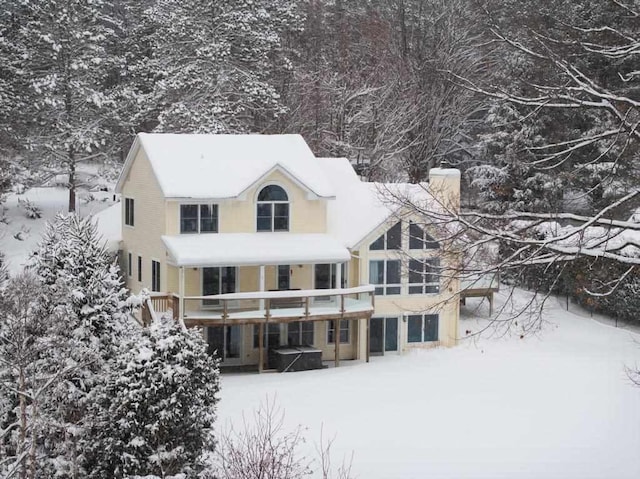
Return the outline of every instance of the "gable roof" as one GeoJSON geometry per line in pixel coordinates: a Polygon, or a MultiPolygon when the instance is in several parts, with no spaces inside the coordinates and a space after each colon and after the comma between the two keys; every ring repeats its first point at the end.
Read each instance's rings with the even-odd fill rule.
{"type": "Polygon", "coordinates": [[[313,153],[300,135],[243,135],[199,134],[158,134],[138,133],[128,156],[115,189],[119,193],[140,147],[145,151],[165,198],[233,198],[240,195],[273,169],[281,169],[298,183],[319,197],[334,197],[334,191],[321,169],[313,153]]]}
{"type": "Polygon", "coordinates": [[[357,247],[358,245],[387,221],[398,214],[402,207],[402,200],[408,198],[414,201],[425,200],[425,186],[405,183],[379,183],[365,182],[360,180],[348,159],[344,158],[317,158],[327,177],[331,179],[336,195],[336,199],[328,203],[327,232],[340,240],[349,248],[357,247]]]}

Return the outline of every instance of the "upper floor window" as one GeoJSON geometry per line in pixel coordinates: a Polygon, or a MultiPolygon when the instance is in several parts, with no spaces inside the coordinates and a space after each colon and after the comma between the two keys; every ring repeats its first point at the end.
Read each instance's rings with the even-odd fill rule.
{"type": "Polygon", "coordinates": [[[134,227],[134,199],[130,198],[125,198],[125,225],[134,227]]]}
{"type": "Polygon", "coordinates": [[[277,185],[268,185],[262,189],[258,195],[257,202],[257,231],[289,231],[289,203],[288,196],[284,189],[277,185]]]}
{"type": "Polygon", "coordinates": [[[398,222],[373,242],[370,246],[369,250],[396,250],[401,249],[401,235],[402,231],[401,222],[398,222]]]}
{"type": "Polygon", "coordinates": [[[409,249],[438,249],[440,245],[437,241],[433,238],[422,228],[412,221],[409,226],[409,249]]]}
{"type": "Polygon", "coordinates": [[[435,294],[440,292],[440,262],[439,258],[430,258],[422,260],[412,259],[409,262],[409,294],[435,294]]]}
{"type": "Polygon", "coordinates": [[[400,260],[371,260],[369,263],[369,279],[370,283],[376,286],[375,291],[375,295],[396,295],[400,294],[401,290],[400,260]]]}
{"type": "Polygon", "coordinates": [[[218,232],[218,205],[212,204],[188,204],[180,206],[180,233],[205,233],[218,232]]]}

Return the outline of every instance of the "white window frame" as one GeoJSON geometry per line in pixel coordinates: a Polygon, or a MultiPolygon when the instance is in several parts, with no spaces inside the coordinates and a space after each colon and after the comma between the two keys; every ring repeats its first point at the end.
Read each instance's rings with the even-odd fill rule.
{"type": "MultiPolygon", "coordinates": [[[[231,268],[235,268],[235,285],[234,292],[239,292],[240,276],[240,268],[236,266],[223,266],[221,267],[210,267],[220,269],[228,267],[231,268]]],[[[200,270],[200,291],[203,292],[204,288],[204,266],[200,270]]],[[[220,304],[205,304],[206,300],[202,300],[202,309],[208,309],[217,308],[220,304]]],[[[222,293],[218,292],[217,295],[222,293]]],[[[209,301],[215,301],[214,299],[209,301]]],[[[228,303],[232,304],[233,302],[228,303]]]]}
{"type": "Polygon", "coordinates": [[[161,281],[162,277],[161,268],[161,262],[158,260],[152,258],[151,263],[151,290],[154,292],[161,292],[161,281]],[[155,289],[155,280],[157,277],[158,287],[159,288],[155,289]],[[155,273],[156,269],[155,268],[156,263],[158,265],[157,270],[157,276],[155,273]]]}
{"type": "Polygon", "coordinates": [[[400,259],[380,258],[373,258],[369,260],[368,268],[369,266],[369,282],[376,287],[375,295],[383,296],[397,296],[402,294],[402,262],[400,259]],[[375,283],[371,281],[371,262],[383,262],[383,283],[375,283]],[[398,263],[399,283],[387,283],[388,262],[392,261],[398,263]],[[398,293],[389,293],[387,292],[389,288],[398,288],[398,293]],[[381,291],[377,290],[381,289],[381,291]]]}
{"type": "Polygon", "coordinates": [[[387,229],[373,241],[369,244],[368,251],[398,251],[402,250],[403,242],[403,225],[401,220],[395,222],[392,226],[387,229]],[[388,248],[389,238],[389,232],[399,225],[399,240],[400,242],[397,248],[388,248]],[[381,239],[382,237],[383,248],[373,248],[374,243],[381,239]]]}
{"type": "Polygon", "coordinates": [[[335,337],[332,342],[331,333],[333,332],[334,336],[335,336],[335,325],[337,321],[340,321],[340,344],[350,344],[351,340],[351,321],[348,319],[344,319],[340,320],[333,320],[327,321],[327,344],[335,344],[335,337]],[[342,332],[346,332],[347,339],[344,342],[342,339],[342,332]]]}
{"type": "Polygon", "coordinates": [[[407,344],[435,343],[439,341],[440,335],[440,315],[436,313],[427,313],[423,314],[411,314],[407,316],[407,344]],[[421,341],[412,341],[409,336],[409,324],[411,320],[411,317],[420,317],[421,327],[421,341]],[[435,317],[437,326],[436,331],[436,339],[425,340],[425,326],[427,317],[435,317]]]}
{"type": "Polygon", "coordinates": [[[409,234],[408,241],[408,246],[409,250],[436,250],[440,249],[440,245],[438,241],[431,237],[431,236],[424,227],[413,221],[409,221],[408,234],[409,234]],[[421,237],[416,236],[411,234],[411,230],[414,225],[421,230],[421,237]],[[413,248],[411,245],[413,239],[421,242],[422,246],[418,248],[413,248]],[[429,240],[425,239],[429,235],[429,240]]]}
{"type": "Polygon", "coordinates": [[[254,221],[256,232],[262,233],[275,232],[291,232],[291,225],[292,207],[291,196],[288,190],[283,185],[273,182],[262,185],[257,191],[255,198],[254,221]],[[277,186],[283,189],[287,197],[287,200],[269,201],[262,201],[258,200],[260,193],[269,186],[277,186]],[[258,205],[262,204],[271,204],[271,224],[269,230],[258,230],[258,205]],[[275,223],[275,204],[288,204],[287,225],[287,230],[282,229],[276,230],[274,229],[275,223]]]}
{"type": "Polygon", "coordinates": [[[286,323],[286,339],[289,344],[289,336],[290,334],[289,329],[290,325],[295,323],[300,325],[299,331],[295,334],[299,337],[297,337],[297,344],[303,344],[302,339],[303,334],[310,332],[308,331],[303,331],[303,328],[308,325],[312,326],[310,331],[312,339],[309,345],[313,345],[315,341],[315,329],[314,322],[306,321],[295,321],[290,323],[286,323]]]}
{"type": "Polygon", "coordinates": [[[124,197],[124,217],[125,215],[124,222],[125,226],[133,228],[135,225],[135,199],[130,197],[124,197]]]}
{"type": "Polygon", "coordinates": [[[408,281],[411,281],[411,273],[413,272],[418,274],[424,279],[419,283],[408,283],[408,294],[413,295],[433,295],[440,294],[441,281],[440,280],[440,257],[428,257],[426,258],[411,258],[408,262],[408,281]],[[412,269],[412,261],[417,261],[422,268],[422,271],[412,269]],[[436,275],[437,281],[425,282],[427,275],[436,275]],[[411,291],[417,288],[420,288],[420,291],[411,291]],[[427,291],[435,287],[436,291],[427,291]]]}
{"type": "Polygon", "coordinates": [[[191,202],[189,203],[180,203],[178,209],[178,226],[180,234],[211,234],[219,232],[219,205],[216,203],[206,203],[208,202],[196,203],[191,202]],[[197,231],[187,232],[182,231],[182,206],[197,206],[197,231]],[[201,227],[202,225],[201,206],[208,206],[215,210],[215,231],[207,231],[203,232],[201,227]]]}

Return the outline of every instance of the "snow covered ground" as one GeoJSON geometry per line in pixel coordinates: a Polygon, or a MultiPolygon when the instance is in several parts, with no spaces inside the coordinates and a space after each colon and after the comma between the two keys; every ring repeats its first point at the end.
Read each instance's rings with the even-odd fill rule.
{"type": "MultiPolygon", "coordinates": [[[[604,478],[619,479],[640,477],[640,388],[631,385],[624,368],[640,365],[640,336],[628,330],[618,329],[594,320],[574,307],[566,313],[565,304],[553,299],[547,305],[544,316],[546,323],[539,334],[520,339],[518,334],[497,338],[486,337],[463,341],[458,347],[373,358],[370,364],[344,361],[340,368],[283,374],[224,374],[218,425],[238,424],[269,397],[285,410],[287,427],[307,426],[302,452],[314,457],[322,426],[325,437],[334,437],[333,463],[353,454],[353,470],[360,479],[391,478],[604,478]]],[[[12,195],[6,201],[8,224],[0,223],[0,250],[5,252],[12,272],[18,272],[40,238],[46,220],[66,209],[67,191],[61,188],[38,188],[22,194],[42,209],[43,219],[28,220],[17,203],[18,196],[12,195]]],[[[106,192],[83,192],[78,206],[81,214],[98,213],[102,230],[117,229],[120,212],[118,204],[110,207],[112,195],[106,192]]],[[[477,331],[486,326],[486,309],[469,300],[459,329],[477,331]]],[[[517,299],[524,302],[527,292],[517,292],[517,299]]]]}
{"type": "MultiPolygon", "coordinates": [[[[323,426],[325,438],[335,436],[333,461],[353,455],[353,470],[359,478],[640,478],[640,388],[631,384],[624,369],[640,363],[640,336],[627,330],[617,329],[596,321],[572,306],[567,313],[557,299],[551,299],[544,311],[545,325],[539,334],[521,339],[517,333],[507,337],[469,340],[454,348],[415,352],[402,356],[373,357],[371,363],[345,362],[337,369],[279,374],[223,374],[219,421],[221,429],[248,416],[267,398],[274,399],[285,412],[285,422],[290,429],[299,424],[308,427],[303,452],[312,457],[323,426]]],[[[477,331],[486,325],[486,309],[463,311],[461,330],[477,331]]],[[[515,298],[523,301],[528,293],[518,291],[515,298]]]]}

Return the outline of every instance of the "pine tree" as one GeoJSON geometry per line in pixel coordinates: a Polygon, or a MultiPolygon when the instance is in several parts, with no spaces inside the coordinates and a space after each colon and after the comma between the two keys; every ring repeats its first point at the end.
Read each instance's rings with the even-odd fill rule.
{"type": "Polygon", "coordinates": [[[53,364],[64,364],[73,369],[73,374],[67,376],[47,393],[43,408],[47,427],[43,432],[43,453],[46,457],[44,474],[54,474],[61,477],[80,477],[85,469],[85,460],[81,452],[92,439],[85,435],[93,420],[87,413],[90,392],[101,382],[123,339],[131,334],[126,293],[121,284],[116,263],[99,239],[96,228],[90,219],[81,219],[74,215],[60,215],[49,225],[33,262],[32,268],[42,283],[40,290],[40,308],[44,314],[64,308],[64,317],[55,326],[59,337],[65,338],[64,346],[48,350],[48,359],[53,364]]]}
{"type": "Polygon", "coordinates": [[[194,478],[205,466],[206,455],[213,451],[214,443],[212,430],[219,388],[217,363],[207,352],[207,345],[198,332],[183,330],[174,320],[162,318],[125,344],[104,382],[104,386],[94,390],[92,395],[93,413],[96,417],[88,456],[94,467],[89,477],[123,478],[133,475],[154,475],[165,477],[182,473],[194,478]]]}
{"type": "MultiPolygon", "coordinates": [[[[141,29],[149,34],[145,41],[151,47],[151,54],[141,59],[155,88],[149,96],[150,103],[159,110],[157,130],[171,132],[230,132],[257,131],[263,128],[263,124],[284,112],[274,82],[274,70],[287,62],[281,45],[283,32],[299,28],[300,20],[296,2],[281,0],[227,0],[211,2],[192,0],[159,0],[150,8],[145,10],[142,21],[146,28],[141,29]]],[[[140,68],[133,68],[140,74],[140,68]]]]}
{"type": "Polygon", "coordinates": [[[22,1],[0,0],[0,51],[3,62],[0,72],[0,100],[6,97],[14,128],[4,130],[19,136],[17,143],[31,151],[31,171],[44,177],[66,172],[68,176],[69,198],[69,211],[75,211],[76,170],[79,162],[98,156],[104,148],[109,132],[104,126],[115,106],[110,98],[109,76],[119,64],[105,46],[113,43],[117,27],[110,16],[107,1],[66,0],[22,1]]]}

